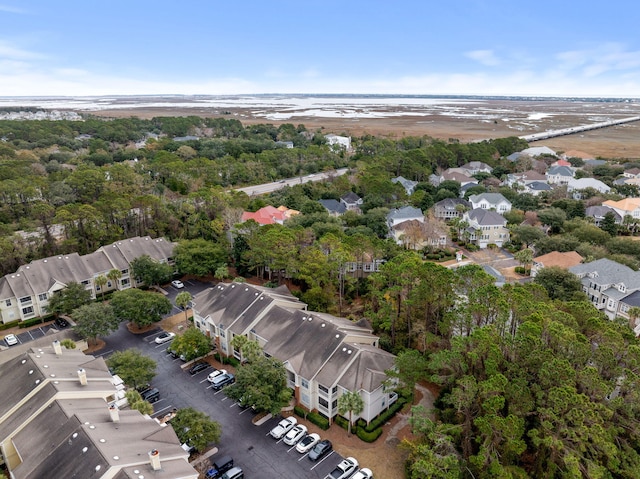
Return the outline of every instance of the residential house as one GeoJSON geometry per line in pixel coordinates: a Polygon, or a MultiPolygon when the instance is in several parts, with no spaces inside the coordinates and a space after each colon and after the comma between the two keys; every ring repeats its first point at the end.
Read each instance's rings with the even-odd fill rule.
{"type": "Polygon", "coordinates": [[[292,149],[294,148],[294,144],[293,141],[276,141],[275,143],[276,147],[283,148],[292,149]]]}
{"type": "Polygon", "coordinates": [[[528,183],[525,187],[523,192],[531,194],[534,196],[538,196],[543,193],[552,191],[554,189],[545,181],[535,181],[528,183]]]}
{"type": "Polygon", "coordinates": [[[596,159],[595,158],[592,154],[591,154],[578,150],[569,150],[565,152],[560,156],[565,160],[569,160],[571,158],[578,158],[583,160],[583,161],[596,159]]]}
{"type": "Polygon", "coordinates": [[[567,187],[567,191],[573,194],[574,199],[581,199],[583,191],[587,189],[592,189],[597,191],[603,194],[609,193],[611,189],[610,187],[601,181],[593,178],[582,178],[578,179],[572,179],[568,182],[567,187]]]}
{"type": "Polygon", "coordinates": [[[640,168],[636,167],[623,171],[623,177],[628,178],[640,178],[640,168]]]}
{"type": "Polygon", "coordinates": [[[467,233],[469,236],[469,240],[481,248],[487,248],[491,243],[501,247],[508,241],[510,236],[509,231],[506,225],[507,221],[502,215],[492,210],[477,208],[464,213],[463,219],[468,223],[467,233]]]}
{"type": "Polygon", "coordinates": [[[326,140],[329,145],[336,145],[348,151],[352,150],[351,149],[351,137],[340,136],[333,134],[324,135],[326,140]]]}
{"type": "Polygon", "coordinates": [[[407,195],[409,196],[413,194],[415,188],[419,183],[416,181],[409,180],[401,176],[399,176],[391,179],[391,182],[395,184],[400,184],[404,188],[407,195]]]}
{"type": "Polygon", "coordinates": [[[510,211],[512,207],[511,202],[506,199],[501,193],[481,193],[483,194],[473,195],[469,197],[469,202],[471,203],[472,209],[480,209],[493,210],[501,214],[510,211]]]}
{"type": "Polygon", "coordinates": [[[403,246],[407,249],[420,250],[426,247],[437,248],[442,248],[447,245],[448,229],[444,223],[432,215],[426,217],[422,222],[416,219],[408,220],[402,222],[395,225],[391,228],[391,235],[397,244],[403,246]]]}
{"type": "Polygon", "coordinates": [[[477,161],[472,161],[467,163],[460,167],[461,169],[466,170],[466,173],[469,177],[479,173],[485,173],[492,174],[493,168],[487,164],[483,162],[477,161]]]}
{"type": "Polygon", "coordinates": [[[640,219],[640,198],[626,198],[618,201],[608,200],[602,203],[602,205],[610,208],[620,215],[620,216],[624,221],[624,217],[628,215],[635,219],[640,219]]]}
{"type": "Polygon", "coordinates": [[[472,209],[470,202],[461,198],[447,198],[434,204],[433,210],[435,217],[444,220],[449,220],[461,217],[464,211],[472,209]]]}
{"type": "Polygon", "coordinates": [[[144,477],[160,479],[198,479],[198,473],[188,462],[188,453],[184,451],[172,427],[162,425],[157,421],[134,410],[121,410],[108,404],[115,398],[116,387],[104,359],[86,355],[80,351],[63,348],[58,341],[54,341],[52,347],[35,348],[13,357],[0,355],[0,376],[3,382],[3,399],[0,405],[0,453],[12,479],[84,478],[101,479],[144,477]]]}
{"type": "Polygon", "coordinates": [[[480,184],[478,180],[468,175],[459,169],[450,168],[441,174],[439,180],[439,184],[445,181],[453,181],[459,183],[462,187],[469,184],[476,185],[480,184]]]}
{"type": "Polygon", "coordinates": [[[525,187],[530,183],[535,182],[547,182],[546,176],[534,170],[526,170],[528,171],[517,173],[512,173],[508,174],[504,183],[506,185],[512,187],[516,186],[525,187]]]}
{"type": "Polygon", "coordinates": [[[404,206],[404,207],[393,209],[387,214],[387,225],[390,230],[396,225],[401,222],[414,219],[424,223],[424,215],[422,211],[418,208],[410,206],[404,206]]]}
{"type": "Polygon", "coordinates": [[[611,260],[604,258],[592,262],[580,264],[569,268],[570,272],[577,276],[581,281],[583,290],[591,301],[598,309],[604,311],[611,320],[616,316],[620,306],[619,301],[631,293],[640,290],[640,273],[626,266],[611,260]]]}
{"type": "Polygon", "coordinates": [[[352,192],[348,192],[340,198],[340,202],[344,205],[347,211],[353,211],[360,212],[360,207],[363,203],[363,199],[359,197],[356,193],[352,192]]]}
{"type": "Polygon", "coordinates": [[[387,378],[385,371],[394,366],[394,356],[378,348],[379,339],[365,320],[354,322],[327,314],[305,311],[306,304],[300,302],[283,287],[272,290],[242,283],[221,284],[197,294],[193,299],[194,324],[213,339],[224,353],[240,358],[240,353],[231,346],[232,338],[239,334],[258,342],[266,355],[281,360],[287,372],[288,385],[293,389],[296,403],[307,409],[316,411],[328,418],[333,418],[337,413],[337,399],[347,391],[357,392],[363,399],[364,409],[358,416],[368,422],[377,416],[397,398],[396,394],[387,392],[384,383],[387,378]]]}
{"type": "Polygon", "coordinates": [[[44,258],[19,267],[16,272],[0,278],[0,318],[2,323],[26,320],[46,315],[48,302],[52,295],[72,282],[80,283],[91,292],[93,299],[101,290],[95,283],[95,277],[105,275],[115,268],[120,271],[121,277],[114,282],[110,280],[103,288],[108,291],[125,289],[139,285],[130,273],[130,264],[136,258],[146,255],[159,262],[173,264],[173,250],[176,244],[160,238],[155,240],[149,237],[135,237],[116,242],[100,248],[93,253],[81,256],[75,253],[44,258]]]}
{"type": "Polygon", "coordinates": [[[241,222],[245,222],[249,220],[255,220],[259,225],[278,224],[283,224],[286,220],[295,215],[299,214],[299,211],[291,209],[281,206],[277,208],[273,206],[269,205],[254,212],[243,212],[241,218],[241,222]]]}
{"type": "Polygon", "coordinates": [[[570,162],[564,159],[560,159],[550,164],[551,167],[556,166],[565,166],[571,168],[572,168],[572,166],[570,162]]]}
{"type": "Polygon", "coordinates": [[[322,199],[317,201],[326,209],[330,216],[336,217],[340,216],[346,212],[347,210],[346,206],[341,202],[334,199],[322,199]]]}
{"type": "Polygon", "coordinates": [[[574,178],[575,174],[574,170],[567,166],[555,166],[549,168],[546,173],[547,183],[555,185],[566,185],[574,178]]]}
{"type": "Polygon", "coordinates": [[[622,218],[619,213],[615,210],[607,206],[601,205],[591,206],[586,208],[585,212],[585,216],[593,218],[596,226],[600,227],[602,222],[604,218],[607,213],[612,213],[616,224],[622,224],[622,218]]]}
{"type": "Polygon", "coordinates": [[[558,267],[569,270],[568,269],[581,263],[584,258],[574,251],[564,252],[553,251],[553,252],[533,258],[533,262],[530,275],[534,278],[540,270],[545,267],[558,267]]]}

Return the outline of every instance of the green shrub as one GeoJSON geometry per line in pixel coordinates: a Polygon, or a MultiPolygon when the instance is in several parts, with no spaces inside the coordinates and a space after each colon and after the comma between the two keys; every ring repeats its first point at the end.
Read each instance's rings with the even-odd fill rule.
{"type": "Polygon", "coordinates": [[[336,424],[346,430],[348,430],[349,424],[348,420],[347,419],[339,415],[335,417],[334,422],[336,424]]]}
{"type": "Polygon", "coordinates": [[[314,424],[324,430],[330,429],[329,428],[330,424],[328,419],[315,412],[309,412],[307,415],[307,419],[314,424]]]}
{"type": "Polygon", "coordinates": [[[389,409],[383,412],[370,422],[364,429],[368,432],[372,432],[376,429],[381,427],[392,418],[394,417],[397,412],[401,410],[406,403],[406,399],[400,397],[394,404],[389,407],[389,409]]]}
{"type": "Polygon", "coordinates": [[[21,320],[14,320],[16,321],[7,322],[9,323],[0,324],[0,330],[4,330],[12,328],[19,325],[20,321],[21,320]]]}
{"type": "Polygon", "coordinates": [[[44,322],[44,318],[43,318],[37,317],[39,318],[33,318],[29,320],[24,321],[19,324],[19,328],[26,328],[37,324],[41,324],[44,322]]]}
{"type": "Polygon", "coordinates": [[[306,419],[308,413],[305,409],[301,407],[296,405],[295,407],[294,405],[294,414],[304,419],[306,419]]]}
{"type": "Polygon", "coordinates": [[[359,438],[365,442],[370,443],[374,442],[379,438],[383,431],[384,430],[380,427],[369,432],[362,428],[358,427],[356,430],[356,434],[359,438]]]}
{"type": "Polygon", "coordinates": [[[516,266],[515,268],[515,272],[519,274],[523,274],[524,275],[526,271],[524,266],[516,266]]]}

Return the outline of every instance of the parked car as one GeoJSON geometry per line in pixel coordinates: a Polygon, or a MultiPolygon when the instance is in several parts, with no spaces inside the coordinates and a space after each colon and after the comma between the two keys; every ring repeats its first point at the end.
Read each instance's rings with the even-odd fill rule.
{"type": "Polygon", "coordinates": [[[171,283],[172,286],[178,289],[180,289],[184,288],[184,285],[182,281],[180,280],[175,280],[171,281],[171,283]]]}
{"type": "Polygon", "coordinates": [[[298,424],[292,428],[284,437],[283,442],[288,445],[292,446],[296,444],[306,435],[307,431],[307,427],[301,424],[298,424]]]}
{"type": "Polygon", "coordinates": [[[170,348],[167,348],[166,352],[172,356],[172,358],[176,359],[179,356],[178,353],[169,347],[170,348]]]}
{"type": "Polygon", "coordinates": [[[159,400],[159,390],[156,388],[149,388],[145,390],[144,390],[140,393],[143,400],[144,400],[148,402],[153,403],[159,400]]]}
{"type": "Polygon", "coordinates": [[[325,476],[325,479],[346,479],[350,477],[358,468],[359,464],[355,458],[351,457],[347,457],[340,462],[330,473],[325,476]]]}
{"type": "Polygon", "coordinates": [[[17,338],[14,334],[7,334],[4,339],[4,340],[8,347],[9,346],[15,345],[19,342],[17,338]]]}
{"type": "Polygon", "coordinates": [[[212,383],[213,383],[215,378],[223,374],[227,374],[227,371],[224,369],[214,369],[214,371],[209,374],[207,378],[208,381],[212,383]]]}
{"type": "Polygon", "coordinates": [[[350,478],[353,479],[373,479],[373,474],[371,470],[367,468],[363,468],[359,470],[350,478]]]}
{"type": "Polygon", "coordinates": [[[229,456],[223,456],[213,461],[211,466],[206,473],[206,479],[216,479],[221,477],[223,473],[229,470],[234,467],[234,463],[233,459],[229,456]]]}
{"type": "Polygon", "coordinates": [[[302,454],[306,453],[314,447],[320,440],[320,436],[316,433],[308,434],[300,440],[296,446],[296,451],[302,454]]]}
{"type": "Polygon", "coordinates": [[[66,328],[69,324],[67,320],[61,317],[57,317],[54,321],[54,324],[60,329],[66,328]]]}
{"type": "Polygon", "coordinates": [[[184,443],[180,445],[184,451],[189,453],[190,455],[196,451],[196,448],[187,443],[184,443]]]}
{"type": "Polygon", "coordinates": [[[271,429],[270,434],[274,439],[280,439],[288,432],[297,424],[297,419],[292,416],[283,419],[273,428],[271,429]]]}
{"type": "Polygon", "coordinates": [[[218,391],[226,386],[235,382],[235,377],[232,373],[227,373],[223,375],[220,375],[214,379],[211,386],[214,391],[218,391]]]}
{"type": "Polygon", "coordinates": [[[166,332],[166,331],[158,335],[155,339],[155,343],[158,344],[162,344],[166,342],[168,342],[174,339],[176,335],[175,333],[171,332],[166,332]]]}
{"type": "Polygon", "coordinates": [[[241,468],[237,467],[234,467],[226,472],[221,476],[221,479],[244,479],[244,474],[241,468]]]}
{"type": "Polygon", "coordinates": [[[203,362],[198,362],[191,366],[188,370],[191,375],[194,375],[201,371],[202,371],[210,367],[209,363],[203,362]]]}
{"type": "Polygon", "coordinates": [[[317,443],[310,451],[308,457],[312,461],[317,461],[325,455],[332,451],[332,443],[328,440],[322,440],[317,443]]]}

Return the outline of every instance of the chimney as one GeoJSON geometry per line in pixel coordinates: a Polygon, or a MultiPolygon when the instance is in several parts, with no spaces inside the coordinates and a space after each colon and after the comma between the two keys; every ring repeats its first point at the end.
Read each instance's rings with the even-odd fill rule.
{"type": "Polygon", "coordinates": [[[62,348],[59,340],[54,340],[52,344],[53,348],[54,351],[57,356],[60,356],[62,353],[62,348]]]}
{"type": "Polygon", "coordinates": [[[87,378],[86,371],[82,368],[81,367],[78,371],[78,377],[81,385],[86,386],[87,384],[87,378]]]}
{"type": "Polygon", "coordinates": [[[156,471],[161,470],[160,456],[158,450],[154,449],[149,452],[150,464],[153,470],[156,471]]]}
{"type": "Polygon", "coordinates": [[[118,408],[114,405],[110,405],[109,408],[110,417],[111,421],[115,423],[119,422],[119,412],[118,408]]]}

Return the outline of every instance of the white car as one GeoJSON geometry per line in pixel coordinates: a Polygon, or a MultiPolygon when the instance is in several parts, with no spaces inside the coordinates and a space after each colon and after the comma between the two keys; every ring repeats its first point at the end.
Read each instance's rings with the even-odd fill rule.
{"type": "Polygon", "coordinates": [[[367,468],[363,468],[359,470],[350,478],[353,479],[373,479],[373,474],[371,470],[367,468]]]}
{"type": "Polygon", "coordinates": [[[168,342],[174,339],[176,335],[175,333],[171,332],[167,332],[165,331],[155,338],[155,343],[158,344],[162,344],[166,342],[168,342]]]}
{"type": "Polygon", "coordinates": [[[184,288],[184,285],[182,281],[180,280],[175,280],[171,281],[171,283],[172,286],[178,289],[180,289],[184,288]]]}
{"type": "Polygon", "coordinates": [[[226,374],[227,374],[227,371],[224,369],[216,369],[208,375],[207,380],[212,383],[214,382],[215,378],[221,375],[226,374]]]}
{"type": "Polygon", "coordinates": [[[299,441],[296,447],[296,451],[302,454],[306,453],[314,447],[320,440],[320,436],[316,433],[312,433],[307,435],[299,441]]]}
{"type": "Polygon", "coordinates": [[[295,417],[289,417],[281,420],[270,432],[271,436],[276,439],[280,439],[296,425],[297,421],[295,417]]]}
{"type": "Polygon", "coordinates": [[[9,346],[15,345],[19,342],[17,338],[14,334],[9,334],[5,336],[4,340],[8,347],[9,346]]]}
{"type": "Polygon", "coordinates": [[[354,472],[358,469],[359,463],[354,457],[348,457],[342,460],[330,473],[325,476],[325,479],[346,479],[351,477],[354,472]]]}
{"type": "Polygon", "coordinates": [[[292,446],[296,444],[306,435],[307,431],[307,427],[301,424],[298,424],[291,429],[285,436],[283,440],[284,443],[290,446],[292,446]]]}

